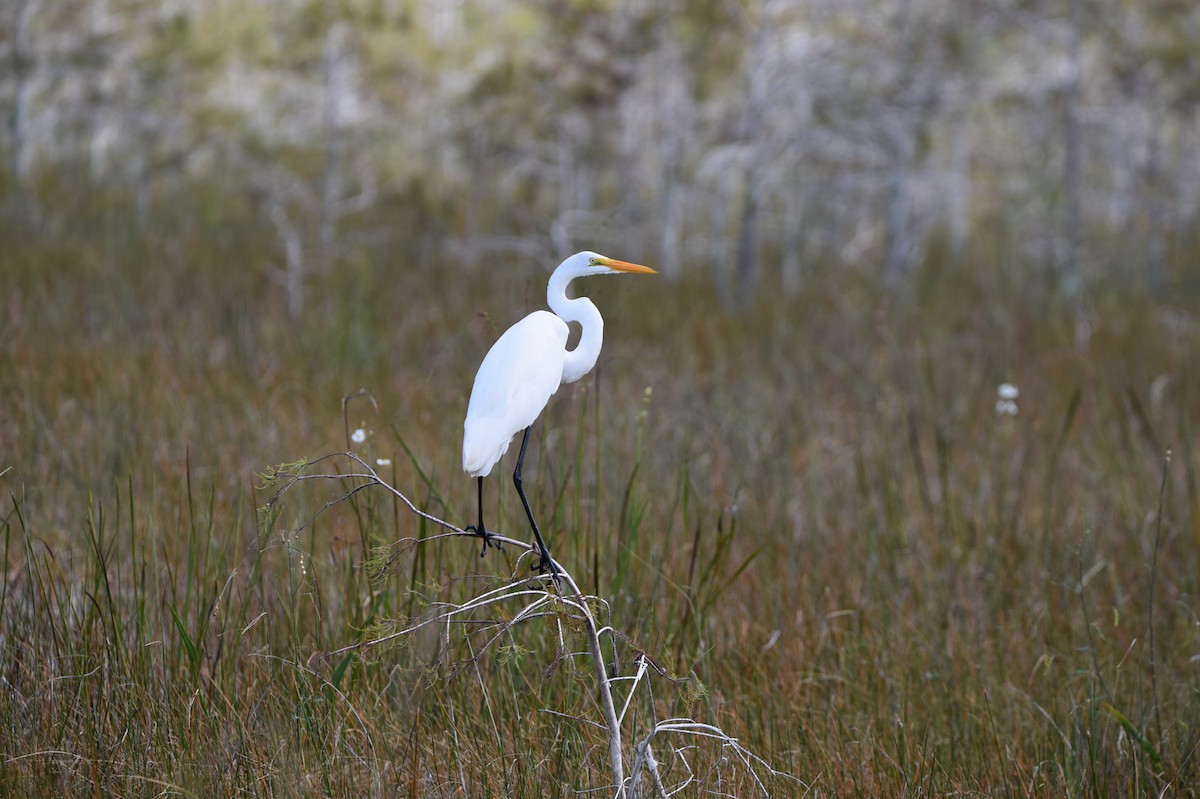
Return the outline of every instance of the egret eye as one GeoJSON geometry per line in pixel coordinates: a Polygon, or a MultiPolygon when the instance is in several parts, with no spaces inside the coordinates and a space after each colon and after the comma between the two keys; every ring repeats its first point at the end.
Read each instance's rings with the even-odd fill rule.
{"type": "Polygon", "coordinates": [[[598,259],[594,258],[592,258],[588,260],[590,260],[590,264],[594,266],[599,264],[599,263],[598,259]]]}

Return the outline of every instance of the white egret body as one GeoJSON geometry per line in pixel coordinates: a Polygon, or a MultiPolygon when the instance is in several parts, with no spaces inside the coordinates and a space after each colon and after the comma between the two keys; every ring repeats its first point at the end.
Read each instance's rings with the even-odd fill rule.
{"type": "Polygon", "coordinates": [[[648,267],[611,259],[586,250],[567,258],[555,269],[548,282],[547,301],[553,312],[535,311],[508,329],[487,353],[476,375],[464,424],[463,469],[479,481],[479,525],[471,529],[485,539],[484,551],[489,537],[482,520],[482,479],[490,473],[518,432],[526,431],[513,479],[542,552],[539,569],[552,566],[523,491],[520,476],[529,429],[559,387],[584,377],[596,364],[603,341],[603,320],[596,306],[585,297],[569,298],[566,293],[567,286],[576,277],[630,273],[655,273],[648,267]],[[566,350],[570,322],[580,323],[583,332],[574,350],[566,350]]]}

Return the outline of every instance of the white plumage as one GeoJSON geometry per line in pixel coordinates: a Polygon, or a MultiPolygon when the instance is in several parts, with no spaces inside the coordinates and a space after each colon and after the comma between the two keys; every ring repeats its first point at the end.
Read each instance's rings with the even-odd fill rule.
{"type": "Polygon", "coordinates": [[[588,298],[569,298],[566,294],[567,285],[576,277],[628,273],[654,273],[651,268],[615,260],[587,250],[569,257],[556,268],[548,283],[547,300],[553,312],[535,311],[508,329],[489,350],[478,371],[471,394],[464,426],[463,469],[474,477],[486,477],[507,449],[514,436],[532,425],[560,385],[578,380],[593,367],[599,355],[603,337],[603,318],[588,298]],[[568,322],[580,322],[582,329],[580,341],[574,350],[567,351],[568,322]]]}
{"type": "MultiPolygon", "coordinates": [[[[508,329],[489,350],[476,375],[464,423],[463,470],[479,480],[479,524],[465,528],[483,537],[485,553],[490,538],[482,519],[482,479],[490,473],[517,433],[528,430],[561,385],[578,380],[592,369],[600,353],[603,337],[603,318],[588,298],[568,298],[566,288],[575,277],[629,273],[654,273],[653,269],[584,251],[567,258],[553,271],[547,286],[547,301],[553,312],[535,311],[508,329]],[[573,350],[566,350],[570,322],[579,322],[582,331],[579,343],[573,350]]],[[[541,559],[538,569],[553,568],[542,540],[520,482],[524,445],[514,472],[514,481],[538,543],[541,559]]]]}
{"type": "Polygon", "coordinates": [[[550,311],[536,311],[509,328],[490,349],[479,368],[469,403],[464,428],[463,469],[473,477],[486,476],[506,451],[515,435],[531,425],[563,382],[561,378],[569,331],[567,323],[550,311]]]}

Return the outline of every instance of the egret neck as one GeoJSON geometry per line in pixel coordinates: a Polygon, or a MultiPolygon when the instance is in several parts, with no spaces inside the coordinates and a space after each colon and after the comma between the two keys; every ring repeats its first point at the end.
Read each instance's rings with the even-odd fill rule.
{"type": "Polygon", "coordinates": [[[569,298],[566,293],[567,285],[581,273],[559,269],[553,273],[548,284],[547,297],[550,308],[564,321],[581,323],[582,333],[576,348],[567,352],[563,366],[562,383],[576,382],[593,368],[601,351],[603,336],[603,319],[595,305],[585,297],[569,298]]]}

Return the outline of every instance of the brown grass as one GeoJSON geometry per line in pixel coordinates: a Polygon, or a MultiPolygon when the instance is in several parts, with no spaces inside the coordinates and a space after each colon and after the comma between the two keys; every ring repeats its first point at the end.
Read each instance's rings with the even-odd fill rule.
{"type": "MultiPolygon", "coordinates": [[[[1181,291],[1164,303],[1099,283],[1083,312],[1039,295],[1000,254],[978,253],[972,265],[927,264],[908,298],[891,296],[855,268],[817,267],[801,297],[765,291],[749,313],[732,313],[703,278],[582,284],[606,315],[607,344],[597,373],[556,396],[535,432],[526,479],[557,558],[612,601],[616,623],[660,661],[705,687],[658,685],[657,710],[715,721],[821,796],[1195,794],[1200,723],[1200,503],[1196,483],[1200,337],[1196,296],[1181,291]],[[994,413],[996,385],[1007,380],[1021,387],[1017,417],[994,413]],[[1159,508],[1160,477],[1168,448],[1165,500],[1159,508]]],[[[297,537],[286,532],[332,494],[314,489],[290,498],[270,527],[256,516],[264,467],[346,447],[341,397],[363,386],[379,401],[351,400],[349,420],[371,431],[362,453],[394,460],[394,481],[425,508],[464,522],[472,519],[473,483],[457,469],[462,419],[475,366],[498,331],[541,302],[547,265],[504,259],[469,273],[448,258],[408,259],[403,232],[351,251],[332,274],[314,277],[306,315],[293,323],[272,280],[273,243],[238,210],[166,209],[139,223],[108,197],[66,214],[5,221],[0,324],[0,543],[5,551],[0,656],[0,795],[571,796],[605,784],[605,751],[596,732],[539,710],[591,713],[588,671],[563,666],[544,627],[520,629],[509,649],[473,663],[426,640],[344,661],[322,654],[356,640],[369,624],[420,612],[420,602],[485,585],[501,564],[461,542],[420,548],[374,581],[363,571],[364,547],[421,531],[380,495],[337,510],[297,537]]],[[[497,518],[519,535],[520,509],[503,473],[487,487],[497,518]]],[[[802,795],[806,789],[781,779],[775,795],[802,795]]],[[[704,786],[748,796],[749,783],[704,786]]]]}

